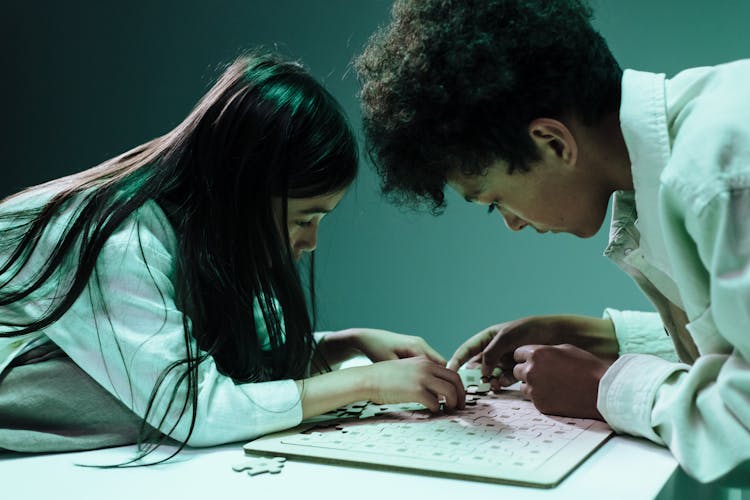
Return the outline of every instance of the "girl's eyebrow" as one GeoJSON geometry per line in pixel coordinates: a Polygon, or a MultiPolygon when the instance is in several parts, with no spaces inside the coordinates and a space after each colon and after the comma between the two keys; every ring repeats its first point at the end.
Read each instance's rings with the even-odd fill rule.
{"type": "Polygon", "coordinates": [[[321,206],[313,206],[315,207],[304,208],[306,209],[299,210],[299,213],[307,215],[320,214],[326,214],[330,213],[333,209],[323,207],[321,206]]]}

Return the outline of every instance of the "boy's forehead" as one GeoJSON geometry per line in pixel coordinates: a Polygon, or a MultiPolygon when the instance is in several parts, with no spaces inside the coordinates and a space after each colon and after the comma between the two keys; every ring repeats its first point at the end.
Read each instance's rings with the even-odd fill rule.
{"type": "Polygon", "coordinates": [[[484,189],[484,185],[486,181],[486,175],[477,174],[473,175],[469,175],[465,174],[458,169],[456,169],[448,173],[446,180],[447,184],[465,198],[469,200],[476,198],[484,189]]]}

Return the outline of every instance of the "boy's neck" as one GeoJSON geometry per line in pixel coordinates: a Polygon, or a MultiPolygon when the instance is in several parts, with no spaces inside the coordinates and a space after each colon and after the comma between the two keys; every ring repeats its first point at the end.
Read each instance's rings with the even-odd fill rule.
{"type": "Polygon", "coordinates": [[[619,112],[613,112],[605,117],[597,125],[590,127],[585,126],[580,127],[578,136],[579,150],[587,151],[585,161],[600,173],[602,180],[612,192],[620,190],[633,190],[633,183],[629,153],[620,127],[619,112]]]}

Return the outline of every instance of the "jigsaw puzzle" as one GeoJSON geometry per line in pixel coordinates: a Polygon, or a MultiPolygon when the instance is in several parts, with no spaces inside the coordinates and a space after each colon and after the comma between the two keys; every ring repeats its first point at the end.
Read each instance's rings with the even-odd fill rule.
{"type": "Polygon", "coordinates": [[[352,404],[306,422],[297,429],[260,438],[245,445],[245,452],[252,454],[262,453],[370,467],[403,470],[479,480],[514,483],[550,487],[558,483],[603,442],[613,432],[603,422],[543,415],[515,389],[491,394],[480,382],[475,386],[484,393],[467,394],[466,409],[433,413],[418,404],[381,405],[364,402],[352,404]]]}

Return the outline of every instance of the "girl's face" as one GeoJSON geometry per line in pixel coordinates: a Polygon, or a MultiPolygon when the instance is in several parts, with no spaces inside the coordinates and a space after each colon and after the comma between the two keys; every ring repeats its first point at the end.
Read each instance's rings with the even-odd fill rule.
{"type": "MultiPolygon", "coordinates": [[[[331,194],[307,198],[287,198],[287,215],[286,226],[288,233],[290,245],[295,259],[299,259],[303,252],[310,252],[316,249],[319,226],[323,217],[332,211],[344,196],[346,188],[331,194]]],[[[278,220],[282,217],[281,198],[274,198],[274,211],[278,220]]]]}

